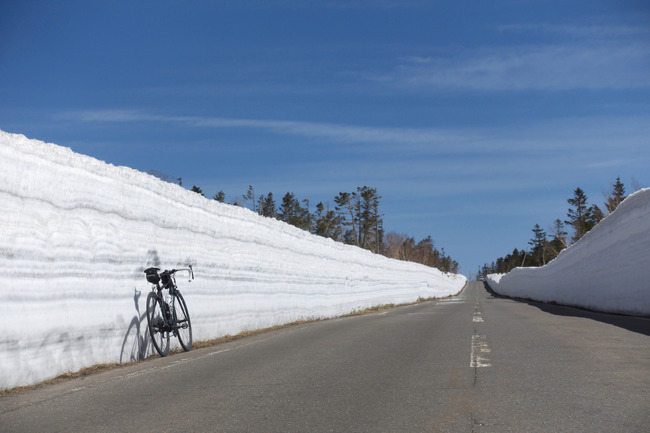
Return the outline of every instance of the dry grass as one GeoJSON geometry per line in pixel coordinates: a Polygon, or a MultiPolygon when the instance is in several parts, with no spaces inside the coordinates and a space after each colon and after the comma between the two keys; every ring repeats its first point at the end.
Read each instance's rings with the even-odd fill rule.
{"type": "Polygon", "coordinates": [[[43,387],[49,385],[77,378],[83,377],[118,368],[122,368],[131,365],[135,364],[135,362],[130,362],[128,363],[103,363],[83,368],[75,372],[67,372],[56,377],[39,383],[34,385],[15,387],[15,388],[0,390],[0,397],[9,394],[22,392],[43,387]]]}
{"type": "MultiPolygon", "coordinates": [[[[122,363],[102,363],[83,368],[74,372],[67,372],[56,377],[39,383],[34,385],[24,386],[0,390],[0,397],[9,394],[23,392],[35,389],[65,381],[79,378],[107,371],[130,366],[141,362],[159,358],[158,354],[155,353],[142,360],[122,363]]],[[[259,334],[300,324],[318,321],[318,319],[312,320],[303,320],[267,328],[242,332],[236,335],[228,335],[214,339],[209,340],[195,341],[192,344],[192,349],[200,349],[226,343],[259,334]]],[[[181,353],[185,351],[181,348],[170,351],[170,355],[176,353],[181,353]]]]}

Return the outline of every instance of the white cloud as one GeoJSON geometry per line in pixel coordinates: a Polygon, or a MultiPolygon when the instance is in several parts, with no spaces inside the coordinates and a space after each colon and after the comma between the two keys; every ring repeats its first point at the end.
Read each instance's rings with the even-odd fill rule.
{"type": "Polygon", "coordinates": [[[139,111],[125,110],[97,110],[67,113],[64,117],[83,122],[149,122],[172,123],[180,124],[189,127],[212,128],[234,128],[259,129],[278,134],[308,137],[328,140],[328,142],[349,143],[369,143],[377,145],[400,143],[404,145],[438,145],[443,147],[451,143],[458,145],[464,142],[472,142],[481,138],[479,136],[458,130],[427,128],[385,128],[349,125],[321,122],[314,122],[282,120],[248,119],[190,116],[180,116],[158,115],[139,111]]]}
{"type": "Polygon", "coordinates": [[[650,69],[650,46],[642,44],[584,44],[552,45],[494,49],[468,53],[452,58],[417,58],[398,66],[392,73],[379,77],[383,81],[401,86],[439,91],[461,90],[502,91],[543,90],[559,91],[577,89],[625,89],[650,88],[650,81],[647,74],[650,69]]]}
{"type": "Polygon", "coordinates": [[[598,23],[582,25],[562,25],[547,23],[524,23],[498,26],[497,30],[503,32],[534,33],[541,33],[572,37],[583,39],[587,38],[591,40],[610,40],[613,38],[646,37],[650,36],[650,30],[644,27],[625,25],[603,24],[598,23]]]}
{"type": "Polygon", "coordinates": [[[578,89],[650,89],[648,74],[650,70],[650,31],[640,27],[608,25],[587,25],[579,26],[540,24],[515,24],[498,27],[499,32],[525,33],[522,38],[513,38],[513,43],[519,39],[531,41],[525,36],[540,33],[547,42],[539,43],[515,43],[514,45],[468,49],[452,55],[422,56],[412,56],[404,59],[390,72],[372,77],[374,80],[402,87],[435,91],[473,90],[478,91],[507,91],[540,90],[560,91],[578,89]]]}
{"type": "Polygon", "coordinates": [[[346,150],[354,150],[353,144],[360,145],[359,149],[368,150],[368,145],[375,155],[386,152],[408,158],[413,155],[432,156],[470,154],[480,153],[484,155],[526,155],[553,152],[577,152],[588,149],[591,154],[598,154],[600,150],[610,152],[613,148],[618,151],[633,152],[647,147],[650,134],[650,116],[590,117],[579,117],[548,120],[512,126],[441,128],[392,128],[339,124],[335,123],[286,120],[251,119],[192,116],[162,115],[130,110],[96,110],[66,113],[63,117],[69,120],[83,122],[122,123],[126,122],[174,124],[191,128],[236,128],[244,130],[259,130],[281,136],[295,136],[308,138],[314,141],[300,141],[301,146],[325,144],[329,146],[343,145],[346,150]]]}

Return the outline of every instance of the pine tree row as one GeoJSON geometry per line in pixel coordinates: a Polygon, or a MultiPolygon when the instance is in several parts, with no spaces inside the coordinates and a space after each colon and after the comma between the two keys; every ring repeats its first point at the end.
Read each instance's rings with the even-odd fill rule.
{"type": "MultiPolygon", "coordinates": [[[[335,205],[332,210],[329,203],[318,202],[312,214],[309,200],[300,200],[291,192],[287,192],[278,205],[272,192],[256,196],[253,186],[249,186],[247,192],[233,200],[230,204],[238,206],[246,207],[262,216],[280,220],[316,235],[332,239],[339,242],[354,245],[391,258],[416,262],[439,269],[444,272],[458,273],[459,264],[445,253],[444,249],[438,250],[435,246],[431,236],[417,242],[406,234],[399,234],[392,232],[384,234],[382,215],[379,210],[380,198],[376,189],[367,186],[359,187],[354,192],[340,192],[333,200],[335,205]]],[[[182,178],[176,178],[152,169],[149,173],[165,181],[182,185],[182,178]]],[[[225,203],[227,197],[222,190],[213,196],[214,200],[225,203]]],[[[191,190],[205,197],[201,188],[193,184],[191,190]]]]}
{"type": "MultiPolygon", "coordinates": [[[[334,199],[335,207],[331,209],[329,203],[318,203],[314,212],[310,211],[310,200],[299,200],[292,192],[288,192],[283,196],[279,206],[276,202],[273,193],[263,194],[256,198],[253,186],[249,186],[248,192],[230,204],[247,207],[262,216],[275,218],[317,235],[360,247],[378,253],[383,250],[383,223],[382,216],[379,212],[379,196],[376,189],[365,186],[359,187],[353,192],[341,192],[334,199]]],[[[213,198],[224,203],[225,197],[222,192],[213,198]]]]}
{"type": "MultiPolygon", "coordinates": [[[[477,279],[484,279],[489,273],[506,273],[516,267],[537,266],[542,266],[557,257],[560,252],[569,245],[575,243],[594,227],[606,216],[598,205],[588,205],[588,198],[582,189],[578,187],[574,191],[573,197],[566,200],[570,206],[567,212],[567,219],[563,221],[558,218],[553,223],[551,227],[550,236],[536,223],[532,230],[534,236],[528,241],[529,250],[520,250],[516,248],[509,254],[479,268],[477,274],[477,279]],[[567,238],[569,234],[566,230],[568,225],[574,234],[569,241],[567,238]]],[[[608,213],[613,212],[620,203],[626,198],[625,187],[618,177],[608,193],[604,204],[608,213]]]]}

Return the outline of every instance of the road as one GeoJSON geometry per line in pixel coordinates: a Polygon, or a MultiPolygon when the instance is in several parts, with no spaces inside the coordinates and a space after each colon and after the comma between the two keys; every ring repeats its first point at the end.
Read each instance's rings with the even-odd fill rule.
{"type": "Polygon", "coordinates": [[[207,348],[151,360],[123,368],[0,397],[0,431],[5,432],[127,432],[489,432],[650,432],[650,320],[598,314],[562,307],[516,301],[493,296],[475,281],[455,298],[396,308],[367,315],[297,325],[207,348]]]}

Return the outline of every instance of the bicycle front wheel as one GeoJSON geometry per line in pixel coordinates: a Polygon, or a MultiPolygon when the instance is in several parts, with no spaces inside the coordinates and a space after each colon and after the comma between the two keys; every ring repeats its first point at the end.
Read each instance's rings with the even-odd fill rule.
{"type": "Polygon", "coordinates": [[[174,295],[176,297],[174,311],[174,318],[176,322],[178,340],[185,351],[190,351],[192,344],[192,328],[189,313],[183,297],[180,292],[176,291],[174,295]]]}
{"type": "Polygon", "coordinates": [[[159,354],[164,357],[169,353],[170,345],[170,335],[169,328],[165,323],[162,306],[162,302],[165,302],[154,292],[150,292],[147,298],[147,309],[146,309],[149,333],[154,347],[159,354]]]}

